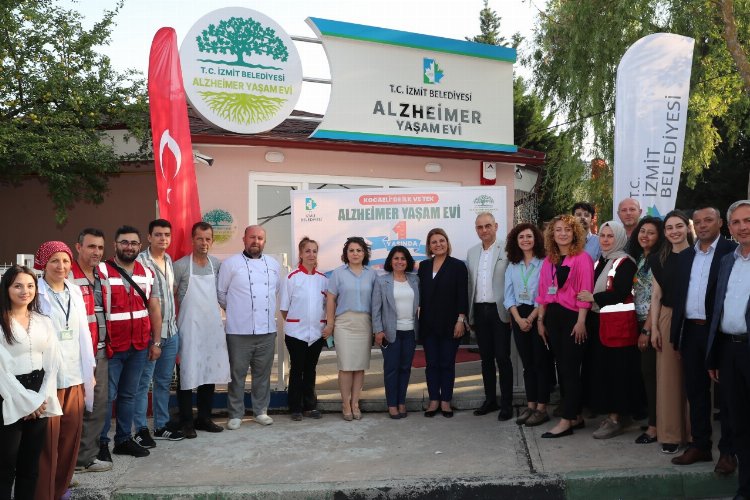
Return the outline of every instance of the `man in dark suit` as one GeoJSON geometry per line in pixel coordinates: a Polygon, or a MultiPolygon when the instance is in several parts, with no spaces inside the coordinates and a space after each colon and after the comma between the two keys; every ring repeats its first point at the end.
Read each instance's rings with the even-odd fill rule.
{"type": "MultiPolygon", "coordinates": [[[[684,250],[678,255],[679,281],[672,319],[670,340],[682,357],[685,388],[690,408],[690,418],[692,441],[686,451],[681,455],[672,459],[674,465],[688,465],[698,462],[712,461],[711,420],[712,410],[711,381],[705,370],[706,351],[720,261],[723,256],[734,251],[737,245],[720,235],[722,221],[719,211],[711,206],[695,210],[692,218],[698,239],[695,245],[684,250]]],[[[731,443],[731,432],[728,420],[722,410],[722,432],[718,447],[721,455],[714,471],[720,474],[732,474],[735,469],[735,461],[731,443]]]]}
{"type": "Polygon", "coordinates": [[[750,328],[750,244],[750,200],[741,200],[730,206],[727,216],[730,232],[740,245],[734,252],[722,258],[718,277],[714,310],[710,327],[707,363],[709,376],[721,385],[733,430],[733,443],[739,462],[739,486],[735,500],[750,499],[750,403],[750,346],[747,341],[750,328]]]}

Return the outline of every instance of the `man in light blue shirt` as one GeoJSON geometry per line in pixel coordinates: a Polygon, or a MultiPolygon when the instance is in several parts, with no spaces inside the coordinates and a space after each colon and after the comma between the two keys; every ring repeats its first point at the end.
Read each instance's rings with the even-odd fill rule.
{"type": "Polygon", "coordinates": [[[586,237],[586,241],[584,249],[592,259],[595,264],[601,256],[601,251],[598,236],[591,232],[591,227],[592,221],[595,215],[595,209],[593,205],[587,202],[577,202],[572,209],[572,213],[580,222],[587,234],[586,237]]]}
{"type": "Polygon", "coordinates": [[[709,376],[716,382],[720,382],[721,391],[727,406],[733,432],[733,446],[739,462],[739,487],[735,498],[750,498],[750,402],[750,347],[748,343],[748,333],[750,329],[750,247],[750,200],[739,200],[728,208],[727,218],[731,235],[740,245],[735,251],[724,256],[721,261],[709,337],[707,363],[709,376]]]}

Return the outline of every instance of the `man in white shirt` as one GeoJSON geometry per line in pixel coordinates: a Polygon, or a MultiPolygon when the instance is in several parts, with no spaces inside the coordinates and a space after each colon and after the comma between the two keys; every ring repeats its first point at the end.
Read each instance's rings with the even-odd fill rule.
{"type": "MultiPolygon", "coordinates": [[[[720,267],[708,346],[709,351],[707,361],[711,378],[722,386],[733,430],[733,446],[739,460],[739,486],[735,499],[750,498],[750,430],[748,426],[750,419],[750,351],[748,339],[750,328],[750,252],[750,200],[739,200],[730,206],[727,215],[730,232],[739,243],[739,248],[723,257],[720,267]]],[[[733,460],[729,467],[733,470],[737,462],[733,460]]]]}
{"type": "Polygon", "coordinates": [[[475,410],[474,414],[478,416],[484,415],[498,409],[496,392],[497,382],[496,370],[499,371],[501,392],[498,420],[505,421],[512,417],[513,370],[510,358],[511,348],[511,332],[508,313],[504,306],[504,280],[507,261],[504,248],[505,241],[497,238],[498,225],[490,212],[477,214],[474,226],[481,241],[467,252],[467,265],[469,273],[469,324],[476,333],[477,343],[480,351],[485,400],[481,407],[475,410]]]}
{"type": "MultiPolygon", "coordinates": [[[[691,443],[683,454],[672,459],[674,465],[690,465],[696,462],[712,461],[712,416],[711,381],[705,369],[710,325],[712,320],[715,294],[721,257],[734,251],[737,245],[720,235],[722,220],[719,211],[713,207],[704,207],[694,211],[692,218],[699,239],[694,246],[683,250],[678,256],[678,283],[671,324],[670,341],[681,353],[685,391],[689,403],[691,443]]],[[[734,455],[730,426],[725,401],[722,401],[721,422],[721,437],[718,444],[720,456],[714,471],[722,476],[734,473],[736,462],[734,455]]]]}
{"type": "Polygon", "coordinates": [[[273,424],[273,419],[266,414],[270,398],[270,376],[273,363],[277,328],[275,316],[280,285],[281,266],[275,259],[262,254],[266,239],[266,231],[260,226],[247,226],[243,237],[244,251],[225,260],[222,264],[219,274],[218,295],[219,303],[226,312],[226,332],[231,378],[228,388],[228,404],[229,414],[228,429],[235,430],[240,427],[244,413],[245,380],[250,367],[252,380],[251,394],[255,421],[263,425],[273,424]]]}

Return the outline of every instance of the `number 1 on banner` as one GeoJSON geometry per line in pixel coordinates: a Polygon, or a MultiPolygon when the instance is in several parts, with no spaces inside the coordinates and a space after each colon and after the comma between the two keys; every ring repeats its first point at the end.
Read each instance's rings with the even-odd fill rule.
{"type": "Polygon", "coordinates": [[[401,220],[403,221],[398,222],[392,229],[395,233],[397,237],[397,239],[405,239],[406,237],[406,221],[401,220]]]}

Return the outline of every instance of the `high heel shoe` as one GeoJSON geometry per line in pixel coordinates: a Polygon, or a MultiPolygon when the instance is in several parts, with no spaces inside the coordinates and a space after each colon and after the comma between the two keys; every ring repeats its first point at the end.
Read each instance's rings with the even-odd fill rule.
{"type": "Polygon", "coordinates": [[[362,414],[360,409],[358,408],[352,408],[352,415],[355,420],[361,420],[362,418],[362,414]]]}

